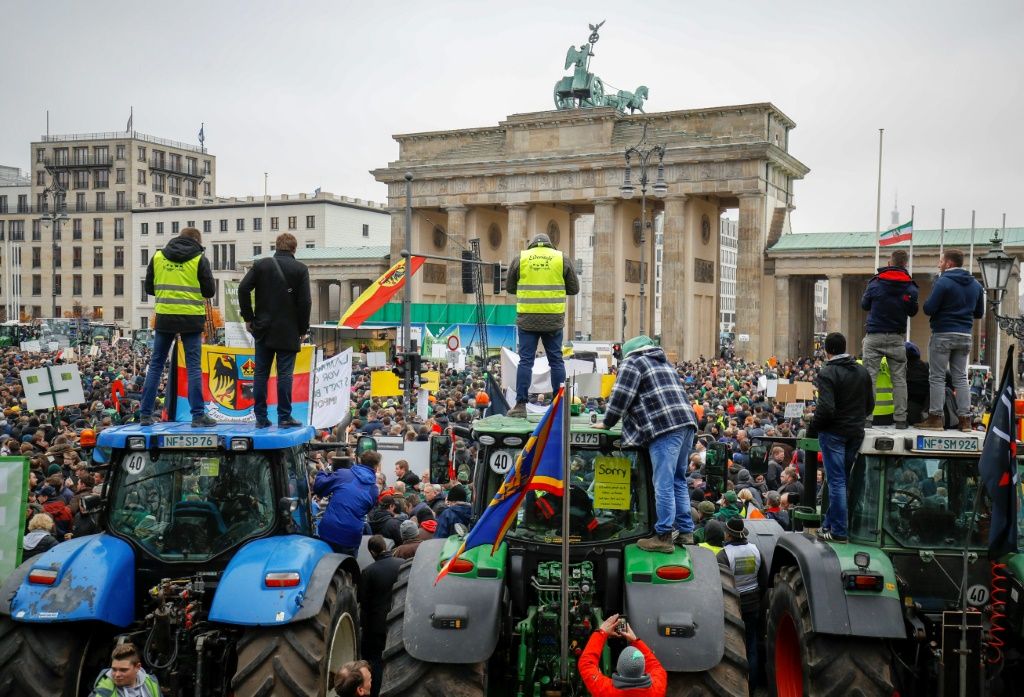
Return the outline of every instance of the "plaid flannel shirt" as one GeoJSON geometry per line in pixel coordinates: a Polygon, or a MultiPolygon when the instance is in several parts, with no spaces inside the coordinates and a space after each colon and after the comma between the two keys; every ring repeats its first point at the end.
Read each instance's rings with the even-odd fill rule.
{"type": "Polygon", "coordinates": [[[609,428],[622,419],[623,444],[629,446],[647,446],[656,438],[669,432],[688,426],[697,427],[697,420],[679,375],[669,362],[663,350],[655,345],[634,351],[621,362],[603,421],[609,428]]]}

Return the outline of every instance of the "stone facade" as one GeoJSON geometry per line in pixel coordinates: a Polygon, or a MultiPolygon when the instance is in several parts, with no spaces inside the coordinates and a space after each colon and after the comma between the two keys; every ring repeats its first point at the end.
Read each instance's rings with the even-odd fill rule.
{"type": "MultiPolygon", "coordinates": [[[[508,262],[537,232],[554,233],[558,247],[575,259],[573,221],[579,214],[593,214],[593,268],[591,335],[596,339],[618,339],[622,333],[622,300],[626,300],[626,337],[640,329],[640,275],[647,277],[646,308],[652,315],[654,234],[647,234],[642,250],[636,234],[641,211],[639,198],[623,199],[620,194],[625,168],[624,151],[639,141],[646,121],[648,144],[664,144],[667,196],[661,201],[648,194],[648,221],[664,212],[661,326],[665,348],[682,359],[715,354],[718,339],[720,266],[717,222],[723,208],[739,208],[739,251],[737,263],[737,331],[751,337],[737,352],[750,358],[770,353],[774,336],[760,329],[772,280],[766,277],[764,249],[788,229],[795,180],[803,177],[809,169],[788,153],[788,132],[796,125],[773,105],[767,103],[625,116],[610,108],[558,111],[513,115],[495,127],[398,135],[399,158],[372,174],[388,186],[388,204],[392,214],[392,254],[404,247],[405,172],[412,172],[413,251],[455,257],[470,238],[480,238],[485,260],[508,262]]],[[[421,302],[471,302],[461,291],[457,265],[430,260],[431,267],[414,286],[414,300],[421,302]]],[[[511,303],[515,298],[501,297],[491,300],[511,303]]],[[[646,331],[653,331],[650,320],[643,322],[646,331]]],[[[575,317],[573,301],[567,317],[575,317]]]]}

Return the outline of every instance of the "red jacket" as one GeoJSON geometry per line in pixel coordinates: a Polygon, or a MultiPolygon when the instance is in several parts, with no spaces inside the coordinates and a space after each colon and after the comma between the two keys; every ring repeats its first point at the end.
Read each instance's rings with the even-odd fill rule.
{"type": "Polygon", "coordinates": [[[583,652],[579,658],[577,666],[586,688],[593,697],[665,697],[667,685],[667,673],[649,648],[639,639],[631,644],[644,655],[647,673],[651,676],[652,685],[645,688],[619,689],[614,686],[611,678],[604,675],[599,668],[600,657],[608,636],[602,631],[598,630],[592,634],[583,652]]]}

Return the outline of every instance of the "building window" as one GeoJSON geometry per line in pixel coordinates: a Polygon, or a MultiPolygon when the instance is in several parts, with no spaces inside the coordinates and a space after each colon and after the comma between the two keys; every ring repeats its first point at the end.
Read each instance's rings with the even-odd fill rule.
{"type": "Polygon", "coordinates": [[[141,266],[147,267],[149,262],[149,250],[143,247],[140,251],[141,266]]]}
{"type": "Polygon", "coordinates": [[[146,289],[145,281],[143,279],[140,283],[140,302],[144,303],[148,303],[148,295],[146,289]]]}
{"type": "Polygon", "coordinates": [[[125,168],[118,168],[116,171],[116,184],[126,184],[125,177],[125,168]]]}
{"type": "Polygon", "coordinates": [[[254,245],[253,248],[253,256],[256,257],[260,257],[262,254],[262,245],[254,245]]]}
{"type": "Polygon", "coordinates": [[[164,196],[157,194],[154,198],[154,207],[162,207],[164,204],[164,196]]]}
{"type": "Polygon", "coordinates": [[[143,146],[138,146],[137,159],[141,162],[146,162],[146,148],[143,146]]]}
{"type": "Polygon", "coordinates": [[[55,245],[53,246],[52,255],[53,259],[52,262],[54,269],[62,267],[62,250],[59,246],[55,245]]]}
{"type": "Polygon", "coordinates": [[[82,296],[82,275],[78,274],[73,274],[72,294],[75,296],[82,296]]]}
{"type": "Polygon", "coordinates": [[[180,223],[174,220],[171,224],[171,233],[174,234],[178,234],[180,229],[180,223]]]}
{"type": "Polygon", "coordinates": [[[221,219],[219,223],[219,226],[220,232],[227,232],[228,230],[228,220],[226,219],[221,219]]]}
{"type": "Polygon", "coordinates": [[[42,221],[37,219],[32,221],[32,241],[41,241],[41,227],[42,221]]]}
{"type": "Polygon", "coordinates": [[[138,200],[138,205],[141,207],[146,207],[147,203],[147,194],[143,192],[138,192],[137,196],[138,200]]]}
{"type": "Polygon", "coordinates": [[[0,213],[8,213],[8,204],[7,195],[0,195],[0,213]]]}
{"type": "Polygon", "coordinates": [[[93,267],[98,269],[103,267],[103,247],[94,247],[93,267]]]}
{"type": "Polygon", "coordinates": [[[120,211],[127,210],[127,192],[123,191],[117,191],[116,194],[116,209],[120,211]]]}
{"type": "Polygon", "coordinates": [[[103,294],[103,275],[95,274],[97,275],[93,275],[93,294],[99,296],[103,294]]]}
{"type": "Polygon", "coordinates": [[[88,188],[88,171],[84,170],[76,170],[74,173],[74,189],[83,189],[88,188]]]}
{"type": "MultiPolygon", "coordinates": [[[[53,294],[55,297],[61,295],[62,291],[62,277],[59,275],[55,275],[53,278],[53,294]]],[[[59,313],[57,316],[59,317],[59,313]]]]}
{"type": "Polygon", "coordinates": [[[203,173],[208,176],[211,172],[211,160],[204,160],[203,165],[203,173]]]}
{"type": "Polygon", "coordinates": [[[164,223],[162,222],[157,222],[156,225],[156,234],[160,235],[165,233],[164,232],[164,223]]]}
{"type": "Polygon", "coordinates": [[[370,226],[367,224],[363,224],[362,227],[362,235],[364,238],[368,238],[370,233],[370,226]]]}
{"type": "Polygon", "coordinates": [[[143,235],[148,235],[149,233],[149,224],[145,222],[144,222],[140,224],[140,234],[143,235]]]}
{"type": "Polygon", "coordinates": [[[185,195],[188,197],[196,197],[197,191],[196,182],[193,180],[186,180],[185,185],[185,195]]]}
{"type": "Polygon", "coordinates": [[[124,275],[120,274],[114,274],[114,296],[124,296],[124,275]]]}
{"type": "Polygon", "coordinates": [[[203,188],[204,190],[204,196],[210,196],[211,194],[211,186],[209,182],[204,182],[203,188]]]}
{"type": "Polygon", "coordinates": [[[309,249],[313,249],[316,247],[315,242],[311,241],[307,241],[305,244],[305,248],[309,249]]]}
{"type": "Polygon", "coordinates": [[[279,217],[270,217],[270,230],[279,230],[279,217]]]}
{"type": "Polygon", "coordinates": [[[203,233],[210,233],[212,230],[212,220],[203,220],[203,233]]]}
{"type": "MultiPolygon", "coordinates": [[[[123,306],[114,306],[114,321],[124,321],[124,310],[123,306]]],[[[123,295],[123,292],[120,294],[123,295]]]]}
{"type": "Polygon", "coordinates": [[[36,185],[44,188],[46,184],[45,179],[45,170],[41,170],[37,172],[36,185]]]}
{"type": "Polygon", "coordinates": [[[140,169],[137,172],[137,184],[144,185],[146,184],[146,170],[140,169]]]}
{"type": "Polygon", "coordinates": [[[124,268],[124,246],[116,246],[114,249],[114,268],[124,268]]]}
{"type": "Polygon", "coordinates": [[[288,229],[293,230],[297,229],[297,216],[288,216],[288,229]]]}
{"type": "Polygon", "coordinates": [[[100,169],[96,171],[94,175],[94,188],[108,188],[109,182],[109,171],[100,169]]]}
{"type": "Polygon", "coordinates": [[[93,229],[94,240],[102,240],[103,234],[103,219],[99,218],[95,218],[94,221],[94,231],[93,229]]]}
{"type": "Polygon", "coordinates": [[[152,173],[152,190],[155,192],[164,192],[165,190],[164,175],[159,173],[152,173]]]}
{"type": "Polygon", "coordinates": [[[124,218],[114,218],[114,240],[124,240],[124,218]]]}
{"type": "Polygon", "coordinates": [[[236,231],[243,231],[245,230],[244,225],[244,218],[239,218],[237,219],[236,220],[236,231]]]}
{"type": "Polygon", "coordinates": [[[101,212],[106,210],[105,192],[97,192],[95,195],[96,205],[95,211],[101,212]]]}
{"type": "Polygon", "coordinates": [[[262,231],[262,218],[254,217],[253,220],[253,231],[262,231]]]}
{"type": "Polygon", "coordinates": [[[125,147],[122,143],[122,145],[116,145],[116,158],[119,160],[125,160],[125,147]]]}
{"type": "Polygon", "coordinates": [[[306,218],[306,229],[315,229],[315,215],[307,215],[306,218]]]}
{"type": "Polygon", "coordinates": [[[32,247],[32,268],[41,268],[41,247],[32,247]]]}
{"type": "Polygon", "coordinates": [[[37,156],[36,162],[41,163],[45,161],[45,148],[37,148],[37,156]]]}
{"type": "Polygon", "coordinates": [[[78,218],[72,219],[73,235],[73,240],[81,240],[83,227],[82,226],[82,219],[78,218]]]}
{"type": "Polygon", "coordinates": [[[77,246],[73,248],[73,268],[80,268],[82,265],[82,248],[77,246]]]}
{"type": "Polygon", "coordinates": [[[178,177],[170,176],[167,181],[168,187],[168,193],[172,195],[181,195],[180,180],[178,177]]]}
{"type": "Polygon", "coordinates": [[[41,288],[42,284],[42,278],[40,274],[32,274],[32,293],[30,293],[34,296],[40,296],[42,292],[41,288]]]}
{"type": "Polygon", "coordinates": [[[18,194],[18,206],[17,213],[28,213],[28,196],[25,194],[18,194]]]}
{"type": "Polygon", "coordinates": [[[9,222],[9,239],[12,241],[24,241],[24,220],[13,220],[9,222]]]}

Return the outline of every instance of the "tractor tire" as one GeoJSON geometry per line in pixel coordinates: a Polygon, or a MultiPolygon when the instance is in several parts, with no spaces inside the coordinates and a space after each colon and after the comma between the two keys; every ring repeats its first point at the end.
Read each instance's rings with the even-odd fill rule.
{"type": "Polygon", "coordinates": [[[40,624],[15,622],[9,617],[0,617],[0,697],[85,697],[89,695],[101,669],[109,666],[109,643],[100,640],[100,635],[87,624],[40,624]]]}
{"type": "Polygon", "coordinates": [[[244,632],[237,643],[237,669],[230,683],[234,693],[248,697],[325,697],[331,677],[343,664],[358,658],[359,644],[359,618],[356,591],[348,573],[339,568],[331,581],[319,612],[313,617],[303,621],[276,627],[256,627],[244,632]]]}
{"type": "Polygon", "coordinates": [[[724,655],[720,663],[710,670],[699,673],[686,673],[672,672],[668,673],[666,697],[746,697],[748,693],[748,667],[745,644],[745,626],[743,621],[739,594],[735,587],[731,569],[719,564],[724,599],[725,643],[724,655]]]}
{"type": "Polygon", "coordinates": [[[380,693],[381,697],[483,697],[485,693],[487,666],[486,662],[471,664],[439,664],[422,662],[412,657],[405,649],[403,637],[405,602],[413,562],[409,561],[401,567],[398,578],[393,588],[392,608],[388,615],[387,643],[383,654],[385,663],[380,693]]]}
{"type": "Polygon", "coordinates": [[[767,626],[767,671],[770,694],[780,697],[829,697],[842,695],[849,697],[890,697],[895,690],[890,653],[884,642],[873,639],[816,634],[813,630],[807,593],[799,568],[792,566],[782,568],[776,575],[774,587],[770,593],[767,626]]]}

